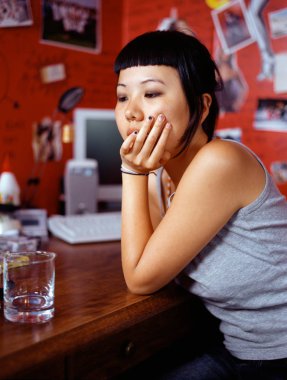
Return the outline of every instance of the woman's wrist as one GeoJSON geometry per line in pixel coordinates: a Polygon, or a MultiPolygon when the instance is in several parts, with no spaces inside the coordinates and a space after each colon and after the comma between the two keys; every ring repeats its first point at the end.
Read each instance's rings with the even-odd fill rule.
{"type": "Polygon", "coordinates": [[[152,171],[153,172],[148,172],[144,173],[138,172],[125,167],[124,165],[121,165],[121,172],[125,174],[141,176],[147,176],[152,173],[155,174],[156,174],[156,173],[152,171]]]}

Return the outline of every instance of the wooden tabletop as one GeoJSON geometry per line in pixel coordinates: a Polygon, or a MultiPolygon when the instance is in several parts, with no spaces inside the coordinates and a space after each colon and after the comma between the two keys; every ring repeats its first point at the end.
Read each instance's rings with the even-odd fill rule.
{"type": "MultiPolygon", "coordinates": [[[[0,318],[0,379],[12,378],[14,374],[18,374],[34,368],[44,363],[52,363],[54,359],[59,358],[70,358],[78,351],[107,337],[115,336],[120,332],[140,323],[148,318],[161,314],[186,302],[188,298],[187,294],[176,287],[171,285],[151,296],[139,296],[131,294],[126,287],[121,268],[119,242],[113,242],[97,244],[70,245],[53,238],[49,242],[46,248],[56,253],[55,317],[46,324],[36,324],[32,325],[12,323],[4,319],[2,310],[0,318]]],[[[73,378],[72,374],[67,378],[73,378]]]]}

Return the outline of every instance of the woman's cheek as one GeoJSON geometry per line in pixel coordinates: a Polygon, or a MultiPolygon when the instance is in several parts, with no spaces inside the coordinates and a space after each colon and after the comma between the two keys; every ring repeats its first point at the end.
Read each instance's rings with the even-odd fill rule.
{"type": "Polygon", "coordinates": [[[185,129],[184,127],[180,128],[179,127],[176,123],[172,124],[171,122],[172,127],[169,133],[169,134],[166,145],[166,150],[170,152],[172,155],[178,152],[178,148],[182,137],[185,131],[185,129]]]}
{"type": "Polygon", "coordinates": [[[170,151],[168,152],[172,153],[176,147],[176,138],[174,134],[172,128],[170,132],[169,131],[169,136],[168,136],[165,148],[165,150],[170,151]]]}

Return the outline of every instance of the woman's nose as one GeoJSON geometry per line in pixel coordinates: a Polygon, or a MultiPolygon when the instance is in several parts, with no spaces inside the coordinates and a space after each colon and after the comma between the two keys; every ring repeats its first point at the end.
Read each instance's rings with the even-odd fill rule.
{"type": "Polygon", "coordinates": [[[141,109],[130,104],[125,111],[125,116],[128,121],[142,121],[144,117],[144,113],[140,110],[141,109]]]}

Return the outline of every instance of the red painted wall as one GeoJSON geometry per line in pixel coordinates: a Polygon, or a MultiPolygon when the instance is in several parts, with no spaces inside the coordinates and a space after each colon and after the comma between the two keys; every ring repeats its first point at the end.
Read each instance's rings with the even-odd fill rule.
{"type": "MultiPolygon", "coordinates": [[[[32,124],[40,120],[45,116],[51,116],[57,105],[58,100],[64,91],[73,86],[84,86],[85,94],[80,107],[113,108],[115,101],[114,93],[115,79],[112,73],[112,66],[115,56],[122,44],[122,0],[102,0],[101,30],[102,36],[102,51],[98,54],[84,52],[40,43],[42,19],[41,10],[41,0],[31,0],[33,19],[33,26],[10,28],[0,28],[0,160],[2,161],[5,154],[9,153],[12,167],[21,188],[22,198],[25,192],[26,182],[32,174],[34,163],[32,147],[32,124]],[[64,63],[66,71],[66,79],[58,82],[43,84],[40,75],[40,69],[48,64],[64,63]],[[14,102],[19,103],[19,107],[15,108],[14,102]]],[[[60,180],[63,173],[65,160],[72,156],[72,144],[63,145],[63,158],[58,162],[50,161],[43,167],[44,171],[34,201],[34,206],[48,209],[49,214],[58,212],[60,188],[60,180]]],[[[69,113],[68,118],[73,117],[69,113]]],[[[30,192],[34,189],[30,187],[30,192]]]]}

